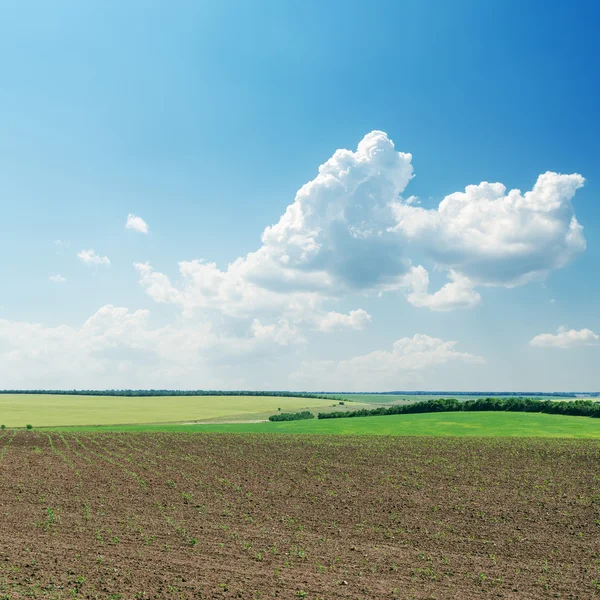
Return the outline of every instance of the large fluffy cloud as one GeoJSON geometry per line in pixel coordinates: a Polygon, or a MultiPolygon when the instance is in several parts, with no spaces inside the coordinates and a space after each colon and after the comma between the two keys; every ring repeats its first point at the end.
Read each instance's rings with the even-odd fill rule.
{"type": "Polygon", "coordinates": [[[582,228],[575,216],[571,199],[585,181],[579,174],[563,175],[549,172],[539,176],[531,191],[507,190],[503,184],[483,182],[446,196],[436,208],[424,209],[411,198],[403,201],[402,194],[413,176],[412,155],[398,151],[384,132],[374,131],[365,136],[355,151],[339,150],[320,167],[316,177],[301,188],[278,222],[264,230],[259,249],[233,261],[225,270],[208,261],[185,261],[178,264],[182,283],[176,287],[165,274],[155,272],[149,264],[136,264],[142,285],[156,301],[178,304],[189,314],[198,309],[212,309],[231,316],[247,316],[254,311],[271,311],[293,322],[321,320],[323,331],[333,331],[345,325],[357,329],[355,319],[328,317],[325,305],[343,296],[403,289],[410,304],[439,311],[474,307],[482,299],[475,287],[485,285],[516,286],[547,275],[551,270],[562,267],[586,248],[582,228]],[[438,291],[429,291],[429,275],[424,266],[412,264],[410,253],[416,250],[431,260],[434,267],[446,270],[450,281],[438,291]]]}
{"type": "MultiPolygon", "coordinates": [[[[320,274],[332,291],[361,290],[396,284],[399,277],[409,269],[410,263],[404,255],[402,239],[388,230],[393,218],[393,201],[397,199],[413,176],[412,155],[395,151],[393,144],[383,132],[375,131],[364,137],[355,152],[339,150],[320,168],[316,178],[302,187],[277,224],[266,228],[262,236],[262,248],[248,259],[247,277],[267,287],[279,289],[281,285],[279,279],[263,269],[265,263],[277,265],[277,271],[291,271],[304,281],[302,274],[320,274]]],[[[285,281],[286,290],[291,286],[285,281]]]]}
{"type": "Polygon", "coordinates": [[[483,182],[478,185],[468,185],[464,192],[456,192],[444,198],[437,209],[428,209],[400,202],[394,203],[394,213],[398,223],[393,229],[424,250],[438,264],[452,269],[480,284],[514,286],[546,275],[549,271],[562,267],[584,250],[586,245],[581,226],[576,219],[571,201],[577,189],[585,183],[580,174],[564,175],[548,172],[539,176],[532,190],[522,194],[520,190],[514,189],[507,192],[504,184],[483,182]]]}
{"type": "Polygon", "coordinates": [[[531,346],[569,349],[576,348],[585,346],[598,345],[600,336],[591,330],[586,328],[579,330],[568,330],[561,326],[555,334],[546,333],[537,335],[529,342],[531,346]]]}
{"type": "Polygon", "coordinates": [[[424,372],[431,373],[432,369],[450,362],[473,364],[481,364],[485,362],[481,356],[455,350],[456,341],[447,341],[421,334],[416,334],[412,338],[406,337],[396,341],[390,351],[380,350],[341,361],[329,360],[303,362],[297,371],[292,374],[292,378],[300,386],[313,386],[319,382],[324,389],[348,391],[392,389],[423,382],[421,374],[424,372]]]}
{"type": "MultiPolygon", "coordinates": [[[[165,274],[154,272],[150,264],[136,264],[141,283],[156,301],[179,304],[188,312],[198,309],[214,308],[228,315],[245,316],[252,311],[279,310],[299,321],[319,310],[323,302],[351,292],[402,286],[403,277],[411,268],[410,260],[403,256],[401,236],[388,230],[393,220],[392,203],[406,186],[412,175],[411,155],[396,152],[392,143],[383,132],[372,132],[361,141],[356,151],[339,150],[320,168],[317,177],[299,190],[294,201],[275,225],[266,228],[262,236],[262,246],[257,250],[237,259],[224,270],[207,261],[184,261],[178,264],[183,284],[176,288],[165,274]]],[[[324,326],[324,330],[339,329],[346,323],[356,329],[356,321],[339,319],[335,327],[324,326]]]]}

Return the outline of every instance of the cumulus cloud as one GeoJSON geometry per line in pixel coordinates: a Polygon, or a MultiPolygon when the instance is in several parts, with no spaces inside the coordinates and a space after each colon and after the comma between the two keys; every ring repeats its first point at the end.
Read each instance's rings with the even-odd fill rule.
{"type": "Polygon", "coordinates": [[[510,287],[544,277],[551,271],[564,266],[586,248],[582,228],[576,218],[571,200],[585,180],[579,174],[542,173],[531,191],[507,190],[503,184],[483,182],[444,197],[437,208],[423,208],[416,197],[401,198],[413,175],[412,154],[398,152],[386,133],[374,130],[361,140],[355,151],[338,150],[319,168],[317,176],[301,188],[278,222],[263,230],[260,248],[231,262],[224,270],[208,260],[180,261],[179,266],[180,283],[174,285],[166,274],[155,272],[149,264],[136,264],[141,284],[156,301],[180,305],[186,313],[211,308],[231,316],[258,310],[271,310],[292,322],[309,321],[307,314],[318,310],[324,329],[334,331],[344,323],[352,326],[355,321],[327,315],[325,305],[345,296],[403,290],[412,305],[440,311],[474,307],[481,301],[478,286],[492,285],[510,287]],[[450,281],[438,291],[429,292],[429,272],[421,265],[413,265],[411,254],[416,252],[432,261],[433,266],[446,271],[450,281]]]}
{"type": "Polygon", "coordinates": [[[147,223],[140,217],[133,214],[129,213],[127,219],[125,227],[144,234],[147,234],[149,230],[147,223]]]}
{"type": "Polygon", "coordinates": [[[591,330],[586,328],[579,330],[568,330],[564,327],[560,327],[555,334],[546,333],[535,336],[528,344],[538,347],[549,347],[554,348],[569,349],[587,346],[599,345],[600,336],[595,333],[591,330]]]}
{"type": "Polygon", "coordinates": [[[91,264],[110,266],[110,259],[106,256],[101,256],[96,253],[92,248],[88,250],[81,250],[77,255],[82,262],[86,264],[93,265],[91,264]]]}
{"type": "Polygon", "coordinates": [[[393,284],[411,265],[404,255],[402,239],[387,230],[393,218],[391,202],[397,199],[413,176],[412,155],[395,151],[394,145],[384,132],[374,131],[364,137],[355,151],[337,150],[331,158],[320,167],[316,178],[302,187],[277,224],[267,227],[262,236],[263,247],[248,261],[247,276],[267,286],[279,287],[279,282],[263,270],[265,263],[276,265],[278,270],[295,271],[301,280],[303,274],[323,274],[327,279],[328,286],[336,291],[373,289],[381,285],[393,284]]]}
{"type": "Polygon", "coordinates": [[[583,186],[584,178],[578,174],[565,175],[548,172],[539,176],[532,190],[523,194],[517,188],[507,192],[504,184],[483,182],[478,185],[468,185],[464,192],[457,192],[445,197],[436,209],[426,209],[400,202],[395,202],[393,208],[397,224],[393,229],[431,256],[436,263],[470,278],[475,284],[513,286],[547,275],[551,270],[563,267],[586,248],[583,229],[576,219],[571,201],[577,189],[583,186]]]}
{"type": "Polygon", "coordinates": [[[318,176],[299,190],[294,201],[277,223],[265,229],[259,249],[235,260],[223,271],[214,263],[200,260],[179,262],[182,284],[174,286],[166,275],[155,272],[149,264],[136,264],[142,285],[156,301],[179,304],[187,313],[199,308],[214,307],[226,314],[239,315],[252,310],[279,310],[299,321],[316,310],[324,313],[321,304],[353,292],[400,287],[403,276],[411,269],[410,260],[403,256],[402,241],[396,233],[387,230],[393,219],[391,203],[405,187],[412,176],[411,155],[394,151],[394,145],[383,132],[372,132],[361,141],[356,151],[339,150],[319,168],[318,176]]]}
{"type": "Polygon", "coordinates": [[[272,291],[251,282],[242,276],[238,276],[236,268],[232,267],[226,272],[219,270],[215,264],[200,260],[179,262],[180,286],[174,286],[167,275],[155,271],[149,263],[134,263],[140,277],[140,283],[150,297],[160,303],[168,303],[179,305],[187,316],[200,309],[204,311],[213,310],[230,317],[247,318],[257,315],[282,315],[295,320],[300,320],[316,308],[322,300],[316,292],[300,291],[287,293],[272,291]]]}
{"type": "Polygon", "coordinates": [[[410,290],[406,297],[412,305],[419,307],[426,307],[436,311],[448,311],[458,309],[472,308],[480,303],[481,297],[479,293],[473,289],[473,285],[469,278],[451,269],[449,273],[450,282],[446,284],[439,290],[432,294],[428,293],[429,283],[429,274],[422,266],[414,267],[406,281],[410,290]]]}
{"type": "Polygon", "coordinates": [[[420,379],[419,373],[434,369],[449,362],[456,362],[477,365],[485,362],[481,356],[455,350],[456,341],[447,341],[422,334],[417,334],[412,337],[405,337],[395,342],[391,350],[380,350],[341,361],[328,360],[303,362],[299,369],[292,374],[292,379],[307,386],[314,386],[317,382],[325,389],[344,391],[354,391],[370,389],[397,389],[403,385],[420,379]]]}
{"type": "Polygon", "coordinates": [[[281,346],[286,346],[294,344],[305,343],[306,340],[297,327],[293,326],[286,319],[280,319],[275,323],[267,325],[263,325],[258,319],[254,319],[251,328],[252,333],[256,339],[273,342],[281,346]]]}
{"type": "Polygon", "coordinates": [[[66,278],[65,278],[59,274],[54,274],[56,275],[51,275],[49,278],[50,281],[57,283],[64,283],[66,280],[66,278]]]}
{"type": "Polygon", "coordinates": [[[356,330],[364,329],[372,320],[371,315],[363,309],[351,310],[348,314],[331,311],[326,313],[317,319],[316,326],[317,329],[324,332],[333,332],[347,329],[356,330]]]}

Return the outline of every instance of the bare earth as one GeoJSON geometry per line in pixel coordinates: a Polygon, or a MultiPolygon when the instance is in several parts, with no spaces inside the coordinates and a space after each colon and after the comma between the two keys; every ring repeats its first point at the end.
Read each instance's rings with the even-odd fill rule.
{"type": "Polygon", "coordinates": [[[224,598],[391,599],[550,598],[591,599],[600,595],[600,443],[596,441],[523,439],[327,437],[321,436],[129,433],[64,434],[20,431],[0,434],[0,600],[18,598],[224,598]]]}

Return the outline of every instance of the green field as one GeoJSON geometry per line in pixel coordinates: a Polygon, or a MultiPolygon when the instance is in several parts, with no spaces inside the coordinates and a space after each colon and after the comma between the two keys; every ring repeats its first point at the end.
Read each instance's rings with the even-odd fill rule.
{"type": "MultiPolygon", "coordinates": [[[[400,396],[357,395],[343,407],[322,399],[260,396],[162,396],[140,397],[60,395],[0,395],[0,423],[10,427],[24,427],[27,423],[37,427],[69,427],[119,430],[160,431],[288,433],[366,435],[487,436],[527,436],[600,438],[600,419],[533,413],[485,412],[454,412],[281,422],[253,422],[267,419],[269,415],[277,413],[279,407],[284,413],[302,410],[330,412],[335,404],[338,410],[352,410],[374,406],[374,399],[400,401],[400,396]]],[[[406,401],[422,400],[423,396],[409,396],[406,401]]]]}
{"type": "Polygon", "coordinates": [[[552,415],[537,413],[485,412],[448,412],[437,413],[334,419],[283,422],[189,425],[175,424],[88,428],[93,430],[142,431],[215,432],[240,433],[338,434],[349,435],[450,436],[480,436],[590,438],[600,438],[600,420],[587,417],[552,415]]]}
{"type": "MultiPolygon", "coordinates": [[[[50,426],[161,423],[189,421],[228,420],[238,421],[263,420],[278,412],[278,407],[284,412],[304,410],[321,411],[330,411],[334,402],[322,399],[264,396],[162,396],[140,397],[24,394],[0,394],[0,423],[10,427],[24,427],[27,423],[37,427],[50,426]]],[[[352,410],[359,406],[352,402],[352,410]]]]}

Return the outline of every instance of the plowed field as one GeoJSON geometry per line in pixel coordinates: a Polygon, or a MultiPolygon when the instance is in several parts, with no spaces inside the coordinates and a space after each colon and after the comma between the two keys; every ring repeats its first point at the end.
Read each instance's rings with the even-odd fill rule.
{"type": "Polygon", "coordinates": [[[600,596],[600,442],[587,440],[353,437],[150,433],[53,433],[8,431],[0,436],[0,598],[245,598],[369,599],[378,598],[569,598],[586,600],[600,596]]]}

